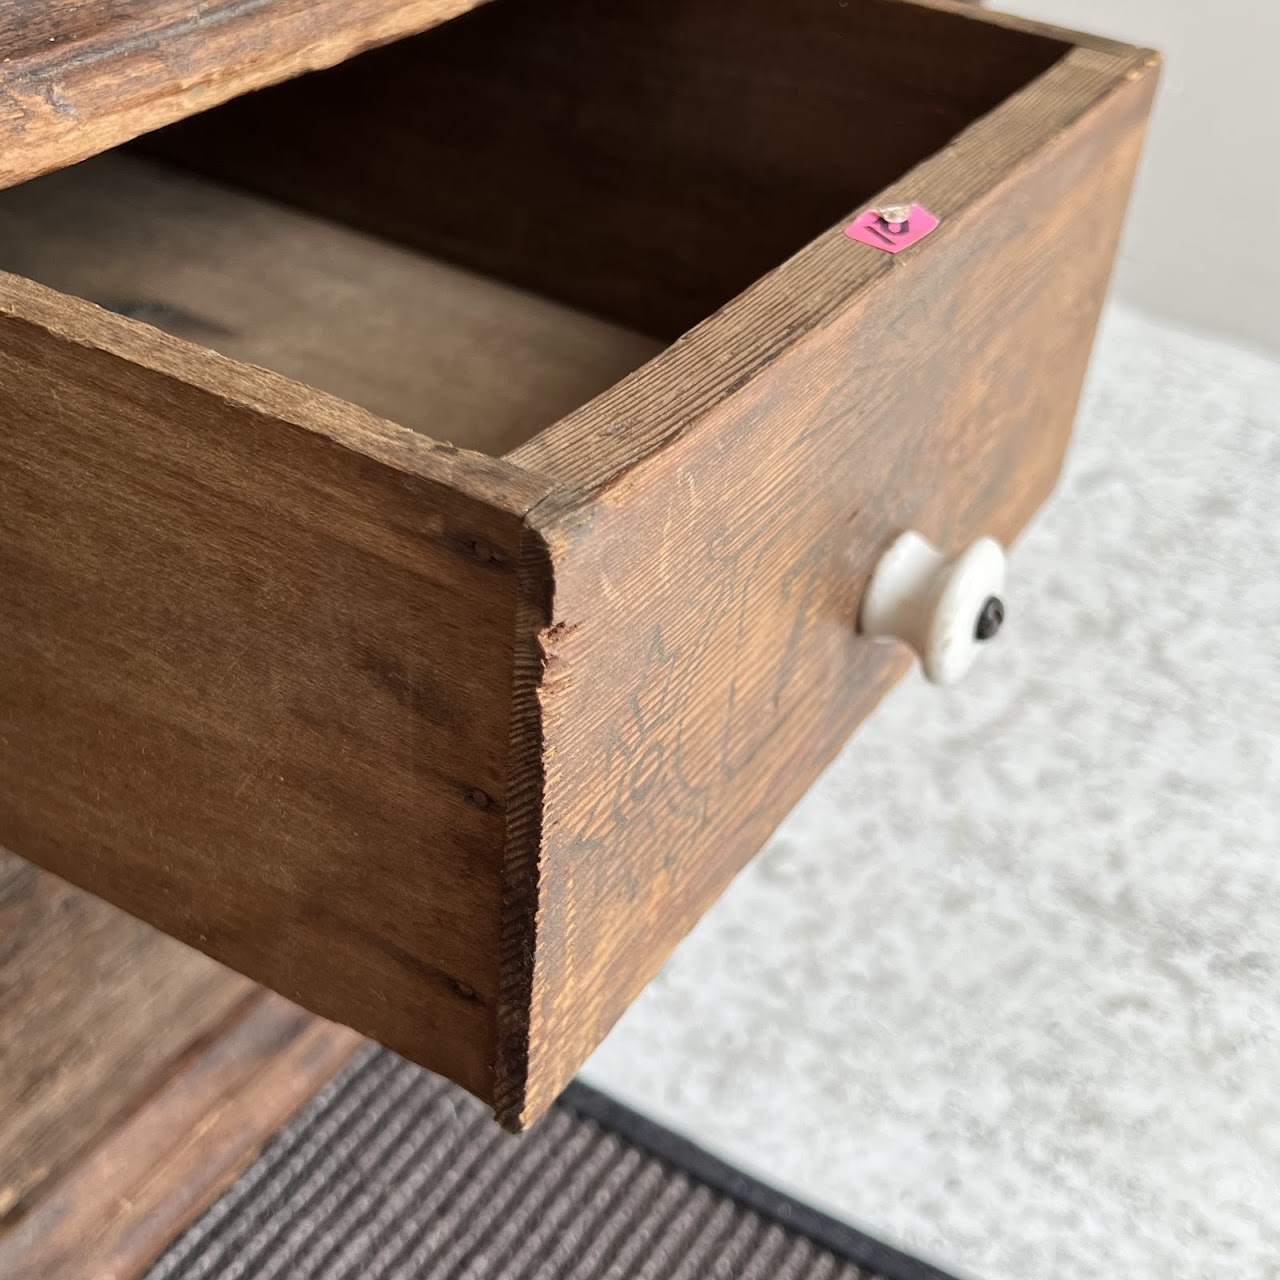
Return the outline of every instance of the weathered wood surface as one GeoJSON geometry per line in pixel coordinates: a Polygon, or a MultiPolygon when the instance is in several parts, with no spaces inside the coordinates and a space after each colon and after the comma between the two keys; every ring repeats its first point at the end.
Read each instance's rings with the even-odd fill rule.
{"type": "Polygon", "coordinates": [[[185,125],[154,144],[185,161],[546,291],[662,338],[713,310],[715,314],[641,369],[498,461],[444,448],[337,401],[12,279],[0,281],[0,411],[15,428],[0,436],[0,574],[19,604],[0,614],[0,647],[16,656],[0,685],[0,736],[25,747],[0,756],[0,839],[292,996],[463,1082],[517,1128],[537,1116],[906,664],[853,634],[860,592],[882,547],[909,525],[951,549],[984,532],[1011,539],[1051,489],[1065,446],[1155,81],[1153,55],[933,4],[802,2],[780,27],[765,0],[689,0],[655,35],[652,3],[500,0],[408,46],[185,125]],[[843,220],[872,198],[919,199],[944,218],[930,239],[896,259],[847,240],[843,220]],[[894,90],[903,95],[901,128],[867,130],[862,122],[894,90]],[[465,119],[406,104],[415,83],[425,104],[467,100],[465,119]]]}
{"type": "Polygon", "coordinates": [[[0,855],[0,1224],[7,1224],[100,1141],[104,1133],[175,1059],[232,1018],[253,997],[254,985],[67,884],[8,854],[0,855]]]}
{"type": "Polygon", "coordinates": [[[0,268],[134,317],[227,355],[297,379],[436,439],[497,456],[517,446],[656,354],[660,344],[547,300],[302,213],[128,155],[112,154],[0,194],[0,268]]]}
{"type": "Polygon", "coordinates": [[[8,275],[0,279],[0,653],[0,843],[318,1012],[355,1027],[486,1096],[491,1092],[517,559],[525,512],[546,486],[505,464],[436,444],[333,399],[8,275]]]}
{"type": "Polygon", "coordinates": [[[104,151],[138,135],[251,90],[339,62],[363,50],[422,30],[457,16],[482,0],[203,0],[195,5],[188,0],[0,0],[0,186],[9,186],[104,151]]]}
{"type": "Polygon", "coordinates": [[[321,1086],[360,1042],[354,1033],[317,1019],[123,913],[8,854],[0,852],[0,1274],[7,1280],[93,1280],[134,1277],[240,1171],[290,1115],[321,1086]]]}
{"type": "Polygon", "coordinates": [[[528,838],[524,866],[509,848],[508,884],[525,886],[523,921],[509,894],[510,954],[532,956],[522,991],[507,974],[500,1108],[509,1124],[537,1116],[906,666],[905,655],[854,635],[858,601],[879,553],[902,528],[919,529],[944,548],[959,548],[983,533],[1010,542],[1050,491],[1059,469],[1109,275],[1155,79],[1152,55],[1078,51],[886,193],[893,201],[917,199],[943,218],[931,238],[896,258],[846,240],[839,225],[642,371],[512,456],[564,486],[530,513],[554,567],[539,698],[543,769],[528,807],[539,817],[542,839],[528,838]]]}

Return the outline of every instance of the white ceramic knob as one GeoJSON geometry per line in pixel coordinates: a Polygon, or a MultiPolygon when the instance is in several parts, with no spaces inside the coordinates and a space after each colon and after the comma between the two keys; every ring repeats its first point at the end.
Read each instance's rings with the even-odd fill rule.
{"type": "Polygon", "coordinates": [[[907,531],[882,555],[864,595],[859,614],[859,630],[868,637],[905,642],[920,658],[925,676],[936,683],[951,683],[961,678],[970,668],[983,644],[998,632],[1005,616],[1000,594],[1005,583],[1005,553],[999,542],[983,537],[953,559],[947,559],[921,535],[907,531]]]}

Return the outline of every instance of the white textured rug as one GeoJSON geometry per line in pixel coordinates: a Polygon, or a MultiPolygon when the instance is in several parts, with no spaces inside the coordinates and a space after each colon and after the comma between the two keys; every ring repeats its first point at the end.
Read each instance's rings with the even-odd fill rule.
{"type": "Polygon", "coordinates": [[[1103,330],[1069,468],[1057,495],[1013,554],[1008,627],[963,687],[941,692],[913,676],[892,696],[689,940],[594,1058],[585,1077],[737,1161],[880,1234],[987,1280],[1116,1275],[1131,1280],[1276,1280],[1280,1275],[1280,365],[1113,310],[1103,330]]]}

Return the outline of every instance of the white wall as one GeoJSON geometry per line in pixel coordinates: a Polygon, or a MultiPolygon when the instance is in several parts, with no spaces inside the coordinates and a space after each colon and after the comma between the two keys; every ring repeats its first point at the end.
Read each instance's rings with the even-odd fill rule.
{"type": "Polygon", "coordinates": [[[1274,353],[1280,351],[1280,0],[990,0],[993,8],[1162,49],[1167,62],[1117,280],[1118,296],[1145,311],[1190,329],[1219,334],[1274,353]],[[1245,232],[1217,213],[1226,204],[1244,211],[1245,232]]]}

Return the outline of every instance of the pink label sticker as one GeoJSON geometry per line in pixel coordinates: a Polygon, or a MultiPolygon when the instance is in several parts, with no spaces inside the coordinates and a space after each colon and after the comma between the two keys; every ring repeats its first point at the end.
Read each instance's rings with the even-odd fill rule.
{"type": "Polygon", "coordinates": [[[919,204],[912,204],[907,208],[901,207],[886,211],[896,216],[893,221],[885,217],[885,211],[866,210],[844,231],[848,237],[886,252],[895,254],[917,243],[931,233],[939,224],[940,219],[919,204]],[[905,213],[901,221],[895,219],[905,213]]]}

